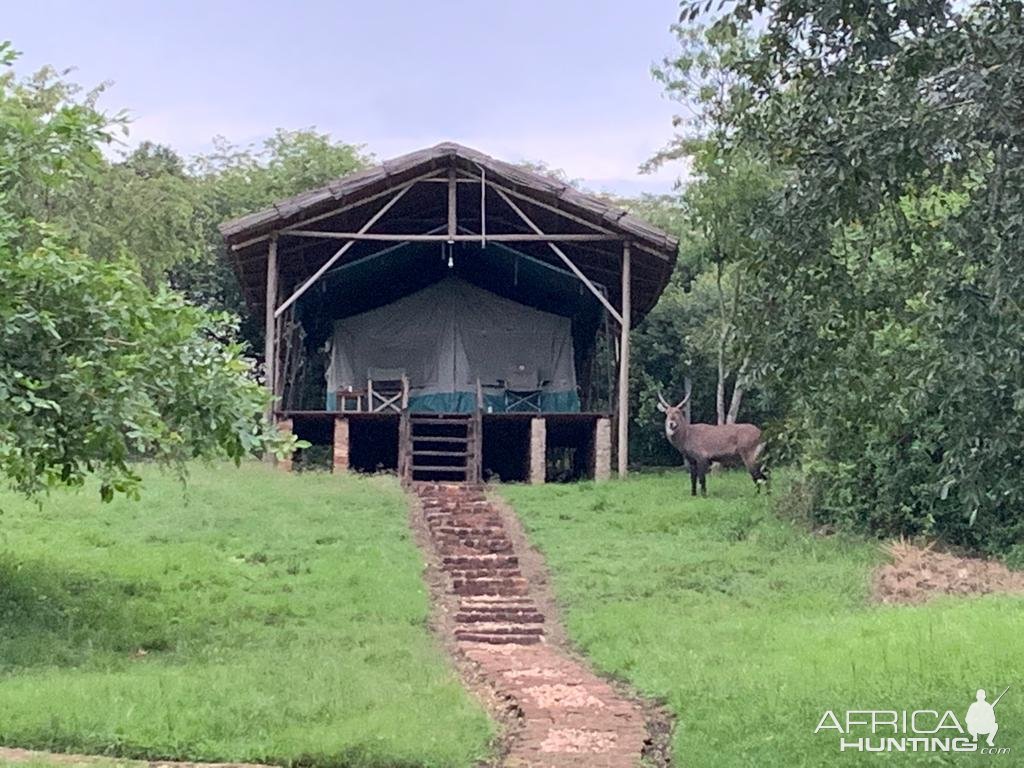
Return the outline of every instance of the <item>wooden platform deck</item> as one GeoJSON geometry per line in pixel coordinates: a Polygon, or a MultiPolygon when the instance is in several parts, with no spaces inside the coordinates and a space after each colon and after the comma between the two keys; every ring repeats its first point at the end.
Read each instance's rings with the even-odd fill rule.
{"type": "MultiPolygon", "coordinates": [[[[334,471],[395,471],[406,482],[425,480],[476,482],[497,479],[540,483],[552,480],[608,479],[611,469],[611,415],[605,412],[538,413],[534,412],[479,413],[479,427],[474,426],[476,414],[410,412],[404,428],[402,414],[396,411],[373,412],[357,411],[286,410],[276,413],[279,427],[317,446],[331,446],[331,466],[334,471]],[[460,447],[440,443],[451,443],[456,432],[438,432],[439,439],[431,440],[411,423],[428,421],[437,424],[449,423],[458,432],[460,447]]],[[[302,462],[305,457],[301,454],[295,460],[302,462]]],[[[290,470],[290,461],[283,466],[290,470]]]]}
{"type": "MultiPolygon", "coordinates": [[[[534,412],[518,411],[514,412],[490,413],[485,412],[481,414],[483,421],[527,421],[538,418],[554,423],[592,423],[601,418],[612,418],[612,413],[594,411],[584,412],[534,412]]],[[[353,420],[396,420],[400,418],[400,413],[395,411],[382,412],[309,410],[284,410],[275,412],[277,419],[305,419],[330,421],[340,417],[353,420]]],[[[449,414],[430,412],[412,412],[417,415],[463,416],[468,414],[453,413],[449,414]]]]}

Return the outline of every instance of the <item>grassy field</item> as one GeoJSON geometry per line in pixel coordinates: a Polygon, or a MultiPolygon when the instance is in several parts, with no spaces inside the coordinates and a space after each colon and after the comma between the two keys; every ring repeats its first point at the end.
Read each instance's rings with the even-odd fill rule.
{"type": "Polygon", "coordinates": [[[1024,690],[1012,688],[998,708],[1000,728],[996,746],[1011,748],[1011,755],[988,757],[978,754],[840,754],[836,732],[813,734],[825,710],[880,709],[952,709],[961,720],[978,687],[1000,691],[1008,684],[1018,685],[1024,665],[1024,600],[1017,598],[945,599],[917,607],[883,607],[868,603],[870,570],[883,557],[876,543],[813,536],[778,517],[764,498],[755,496],[748,476],[710,476],[708,500],[688,496],[689,479],[678,470],[670,474],[639,476],[622,483],[504,487],[501,491],[520,513],[534,543],[546,554],[571,637],[599,669],[630,681],[642,692],[663,699],[678,718],[673,747],[676,765],[725,767],[912,765],[1018,764],[1024,751],[1024,690]]]}
{"type": "Polygon", "coordinates": [[[187,493],[174,478],[146,471],[143,500],[100,504],[94,489],[55,493],[40,508],[11,494],[0,494],[0,740],[7,745],[123,756],[289,762],[353,766],[467,766],[487,754],[492,728],[483,711],[467,695],[425,626],[429,600],[421,578],[422,562],[408,531],[406,506],[393,479],[282,474],[249,465],[194,468],[187,493]]]}

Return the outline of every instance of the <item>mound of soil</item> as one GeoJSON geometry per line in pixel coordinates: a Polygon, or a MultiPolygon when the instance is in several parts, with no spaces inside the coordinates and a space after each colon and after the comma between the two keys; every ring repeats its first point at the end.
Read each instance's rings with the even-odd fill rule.
{"type": "Polygon", "coordinates": [[[879,567],[874,576],[873,596],[876,601],[894,604],[919,604],[939,595],[977,595],[997,592],[1006,593],[1024,593],[1024,572],[1011,571],[1002,563],[970,557],[958,557],[948,553],[935,551],[931,546],[919,547],[904,541],[890,543],[886,548],[894,562],[879,567]]]}

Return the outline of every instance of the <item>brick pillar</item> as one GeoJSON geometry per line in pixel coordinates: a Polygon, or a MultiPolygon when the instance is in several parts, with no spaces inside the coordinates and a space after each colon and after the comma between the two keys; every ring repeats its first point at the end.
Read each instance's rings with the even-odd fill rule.
{"type": "Polygon", "coordinates": [[[534,484],[543,484],[546,480],[546,420],[542,418],[531,418],[529,466],[529,483],[534,484]]]}
{"type": "Polygon", "coordinates": [[[349,470],[349,423],[347,417],[336,417],[334,422],[333,441],[333,451],[332,466],[334,472],[341,472],[349,470]]]}
{"type": "MultiPolygon", "coordinates": [[[[283,418],[277,422],[277,428],[283,435],[288,436],[293,433],[293,420],[290,418],[283,418]]],[[[287,457],[276,461],[277,468],[285,472],[291,472],[293,468],[292,456],[287,457]]]]}
{"type": "Polygon", "coordinates": [[[592,473],[595,481],[608,481],[611,476],[611,422],[609,418],[603,417],[597,419],[595,424],[592,473]]]}

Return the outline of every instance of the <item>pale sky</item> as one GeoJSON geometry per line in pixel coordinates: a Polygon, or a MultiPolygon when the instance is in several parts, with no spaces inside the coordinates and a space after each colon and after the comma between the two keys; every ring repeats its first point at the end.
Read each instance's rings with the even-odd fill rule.
{"type": "Polygon", "coordinates": [[[76,68],[73,78],[87,87],[108,80],[114,83],[102,103],[111,113],[126,107],[133,120],[130,144],[146,139],[170,145],[185,156],[209,150],[213,136],[222,135],[239,145],[259,141],[279,127],[290,129],[313,127],[343,141],[364,144],[381,159],[451,139],[509,161],[542,160],[597,190],[629,194],[669,191],[682,170],[678,165],[645,177],[636,168],[672,136],[671,118],[679,106],[664,98],[650,75],[650,65],[674,49],[669,26],[678,18],[677,0],[518,0],[514,2],[437,0],[360,2],[232,0],[37,2],[6,2],[0,34],[24,54],[16,67],[24,75],[44,64],[76,68]]]}

